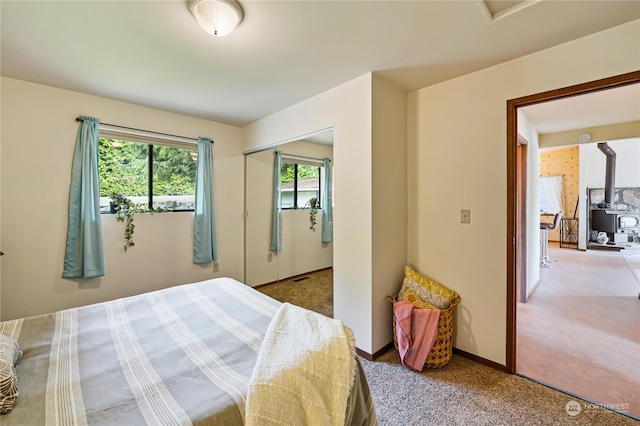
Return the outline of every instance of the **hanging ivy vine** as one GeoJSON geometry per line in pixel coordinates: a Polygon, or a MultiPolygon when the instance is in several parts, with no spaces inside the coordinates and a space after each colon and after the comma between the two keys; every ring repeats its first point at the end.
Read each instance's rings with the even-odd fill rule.
{"type": "Polygon", "coordinates": [[[309,208],[310,212],[310,217],[309,215],[310,221],[310,227],[309,229],[313,230],[315,233],[316,229],[316,223],[317,225],[316,217],[318,210],[320,206],[320,202],[318,198],[314,196],[314,198],[309,199],[305,205],[305,208],[309,208]]]}
{"type": "Polygon", "coordinates": [[[118,222],[125,222],[125,227],[124,236],[125,242],[124,247],[125,253],[129,248],[134,246],[133,237],[135,226],[133,223],[135,213],[162,213],[168,211],[162,208],[154,208],[150,209],[143,206],[139,206],[122,194],[114,193],[111,197],[112,211],[115,215],[118,222]]]}
{"type": "Polygon", "coordinates": [[[133,224],[134,218],[134,214],[138,211],[138,207],[128,198],[115,192],[111,197],[113,207],[113,211],[118,222],[125,222],[125,227],[124,236],[125,242],[124,247],[125,253],[128,248],[134,246],[133,237],[135,225],[133,224]]]}

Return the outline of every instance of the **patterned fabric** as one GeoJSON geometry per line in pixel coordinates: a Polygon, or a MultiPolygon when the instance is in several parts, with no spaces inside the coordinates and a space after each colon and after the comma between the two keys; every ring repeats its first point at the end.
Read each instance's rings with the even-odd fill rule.
{"type": "Polygon", "coordinates": [[[408,266],[405,266],[405,276],[400,295],[400,300],[407,300],[413,302],[417,307],[431,309],[435,308],[443,310],[448,308],[454,300],[458,299],[459,295],[455,292],[436,282],[418,273],[408,266]]]}
{"type": "MultiPolygon", "coordinates": [[[[82,425],[91,424],[136,425],[243,425],[249,382],[268,327],[281,303],[230,278],[219,278],[198,283],[179,286],[127,298],[12,321],[0,322],[0,331],[17,339],[25,354],[16,369],[20,382],[20,393],[10,413],[2,416],[2,426],[23,425],[82,425]]],[[[355,407],[366,412],[368,407],[355,407]]]]}
{"type": "Polygon", "coordinates": [[[180,286],[128,298],[61,311],[56,313],[25,318],[20,328],[15,320],[0,324],[0,330],[13,330],[26,355],[17,367],[21,390],[12,412],[2,417],[2,426],[34,424],[45,425],[116,424],[157,425],[243,424],[247,387],[265,332],[280,303],[232,279],[223,278],[180,286]]]}
{"type": "Polygon", "coordinates": [[[425,298],[429,298],[430,294],[425,292],[418,284],[405,278],[404,280],[399,299],[399,301],[408,301],[412,303],[417,307],[423,309],[439,309],[434,305],[425,301],[417,294],[423,294],[425,298]]]}
{"type": "Polygon", "coordinates": [[[72,309],[55,313],[55,327],[50,352],[50,360],[46,384],[45,403],[45,411],[50,414],[47,419],[49,424],[64,424],[66,420],[73,419],[73,424],[87,424],[84,403],[80,386],[80,377],[78,351],[78,310],[72,309]]]}
{"type": "Polygon", "coordinates": [[[19,361],[22,355],[22,351],[17,342],[7,335],[0,334],[0,414],[5,414],[11,412],[16,399],[19,396],[17,375],[14,367],[19,361]]]}
{"type": "Polygon", "coordinates": [[[357,371],[355,343],[351,330],[344,326],[342,322],[285,302],[277,312],[266,333],[262,349],[257,360],[257,367],[254,371],[249,384],[251,390],[247,403],[246,426],[279,424],[273,420],[287,412],[287,424],[303,425],[310,419],[316,419],[318,424],[340,426],[345,424],[347,398],[353,386],[357,371]]]}

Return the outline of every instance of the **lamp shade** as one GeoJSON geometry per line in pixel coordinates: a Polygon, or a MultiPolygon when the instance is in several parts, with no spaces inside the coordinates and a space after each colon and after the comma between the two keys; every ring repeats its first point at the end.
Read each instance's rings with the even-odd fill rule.
{"type": "Polygon", "coordinates": [[[201,27],[210,34],[217,36],[225,36],[231,33],[235,28],[243,19],[243,12],[238,2],[233,0],[189,0],[189,8],[201,27]]]}

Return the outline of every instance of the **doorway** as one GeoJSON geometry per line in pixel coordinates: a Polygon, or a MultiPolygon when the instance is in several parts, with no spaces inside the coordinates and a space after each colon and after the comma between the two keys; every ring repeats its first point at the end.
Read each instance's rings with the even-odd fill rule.
{"type": "Polygon", "coordinates": [[[522,299],[522,292],[520,286],[523,265],[522,260],[522,240],[526,238],[521,211],[526,195],[521,192],[522,162],[520,156],[518,138],[517,112],[519,108],[542,103],[629,85],[640,82],[640,72],[634,72],[626,74],[569,87],[507,101],[507,171],[508,175],[507,194],[508,209],[507,216],[507,304],[507,341],[506,368],[509,373],[516,373],[517,304],[522,299]]]}

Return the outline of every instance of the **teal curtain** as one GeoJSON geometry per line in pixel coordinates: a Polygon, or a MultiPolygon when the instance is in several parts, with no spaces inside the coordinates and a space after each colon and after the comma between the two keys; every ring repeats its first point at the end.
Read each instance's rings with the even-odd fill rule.
{"type": "Polygon", "coordinates": [[[321,203],[322,213],[322,234],[321,241],[324,243],[328,243],[332,241],[332,195],[331,178],[330,159],[326,158],[323,158],[324,166],[324,183],[321,203]]]}
{"type": "Polygon", "coordinates": [[[282,251],[282,219],[281,196],[281,175],[282,151],[276,151],[275,154],[272,195],[273,193],[272,214],[271,245],[270,250],[276,253],[282,251]]]}
{"type": "Polygon", "coordinates": [[[196,189],[194,220],[194,254],[193,263],[202,263],[217,261],[217,244],[214,207],[213,180],[213,157],[212,142],[210,139],[199,137],[198,142],[196,189]]]}
{"type": "Polygon", "coordinates": [[[73,160],[69,201],[69,218],[66,249],[62,278],[91,278],[105,275],[104,258],[100,209],[99,174],[98,169],[99,119],[83,116],[78,118],[81,124],[78,131],[73,160]]]}

